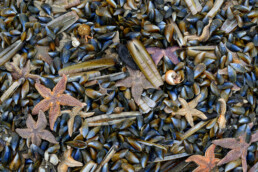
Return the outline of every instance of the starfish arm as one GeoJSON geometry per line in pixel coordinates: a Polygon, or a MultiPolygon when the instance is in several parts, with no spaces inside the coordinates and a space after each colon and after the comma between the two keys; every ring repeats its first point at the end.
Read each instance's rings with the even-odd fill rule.
{"type": "Polygon", "coordinates": [[[189,113],[188,112],[185,116],[186,119],[188,123],[189,123],[191,127],[194,127],[193,119],[191,114],[189,113]]]}
{"type": "Polygon", "coordinates": [[[51,104],[50,100],[45,99],[41,100],[37,105],[36,103],[36,107],[35,105],[33,109],[32,108],[32,113],[33,115],[38,114],[41,109],[43,112],[44,112],[48,110],[50,106],[50,102],[51,104]]]}
{"type": "Polygon", "coordinates": [[[216,146],[217,145],[213,144],[210,146],[209,147],[206,151],[205,153],[205,157],[208,157],[210,159],[214,159],[215,157],[214,151],[216,146]]]}
{"type": "Polygon", "coordinates": [[[9,69],[7,66],[6,67],[8,71],[12,71],[11,72],[14,79],[20,79],[20,78],[22,74],[22,70],[18,67],[19,66],[13,63],[8,63],[5,65],[11,66],[10,67],[10,70],[9,69]]]}
{"type": "Polygon", "coordinates": [[[206,166],[208,162],[206,158],[204,156],[198,155],[193,155],[191,156],[184,161],[189,162],[193,161],[200,166],[206,166]]]}
{"type": "Polygon", "coordinates": [[[214,168],[216,165],[220,160],[221,159],[215,158],[215,154],[214,151],[216,147],[216,146],[217,145],[213,144],[206,150],[205,157],[208,157],[210,161],[210,169],[214,168]]]}
{"type": "Polygon", "coordinates": [[[61,94],[57,99],[57,103],[58,102],[61,104],[59,105],[73,106],[80,106],[82,107],[86,105],[86,104],[81,102],[75,98],[69,95],[65,94],[61,94]]]}
{"type": "Polygon", "coordinates": [[[21,137],[26,139],[30,138],[32,133],[31,129],[25,128],[27,129],[19,129],[19,128],[15,130],[21,137]]]}
{"type": "Polygon", "coordinates": [[[185,116],[187,112],[187,110],[185,109],[179,109],[179,110],[175,112],[171,112],[174,114],[172,115],[178,115],[185,116]]]}
{"type": "Polygon", "coordinates": [[[131,92],[132,92],[132,96],[134,99],[137,104],[141,98],[141,95],[143,91],[143,89],[142,85],[138,84],[134,84],[136,85],[132,85],[131,92]]]}
{"type": "Polygon", "coordinates": [[[36,123],[30,114],[29,116],[28,114],[28,117],[26,121],[26,125],[29,129],[33,129],[36,124],[36,123]]]}
{"type": "Polygon", "coordinates": [[[17,66],[19,65],[14,63],[14,62],[12,63],[7,63],[10,65],[11,69],[14,73],[21,74],[22,72],[22,70],[17,66]]]}
{"type": "Polygon", "coordinates": [[[69,136],[72,136],[73,130],[74,120],[74,116],[71,116],[69,120],[68,121],[68,125],[67,123],[68,129],[69,136]]]}
{"type": "Polygon", "coordinates": [[[31,69],[30,68],[30,60],[28,60],[25,66],[22,71],[23,71],[24,74],[26,74],[30,73],[31,69]]]}
{"type": "Polygon", "coordinates": [[[58,103],[54,103],[50,106],[49,117],[50,129],[53,130],[55,122],[58,117],[60,113],[60,105],[58,103]]]}
{"type": "Polygon", "coordinates": [[[224,148],[232,149],[236,149],[241,147],[241,144],[234,138],[223,138],[225,139],[215,140],[211,142],[214,144],[220,146],[224,148]]]}
{"type": "Polygon", "coordinates": [[[188,103],[182,98],[178,97],[178,99],[181,104],[181,105],[183,108],[188,107],[188,103]]]}
{"type": "Polygon", "coordinates": [[[188,103],[188,104],[191,108],[195,108],[197,105],[199,101],[202,96],[200,93],[198,96],[188,103]]]}
{"type": "Polygon", "coordinates": [[[30,79],[36,80],[40,79],[40,76],[34,74],[30,74],[30,73],[25,76],[28,78],[32,78],[30,79]]]}
{"type": "Polygon", "coordinates": [[[150,48],[146,48],[147,52],[150,54],[154,54],[155,52],[160,50],[160,48],[154,47],[148,47],[150,48]]]}
{"type": "Polygon", "coordinates": [[[258,141],[258,131],[252,135],[251,138],[251,143],[256,142],[258,141]]]}
{"type": "Polygon", "coordinates": [[[75,160],[71,157],[67,157],[67,159],[65,161],[66,165],[68,165],[70,167],[77,167],[82,166],[84,165],[80,162],[75,160]]]}
{"type": "Polygon", "coordinates": [[[56,144],[58,143],[53,135],[50,131],[46,130],[41,130],[43,131],[39,132],[39,136],[43,139],[48,141],[48,142],[56,144]]]}
{"type": "Polygon", "coordinates": [[[173,62],[171,63],[178,64],[179,62],[179,60],[175,53],[176,50],[180,48],[178,47],[171,47],[165,50],[165,55],[173,62]]]}
{"type": "Polygon", "coordinates": [[[117,82],[116,83],[115,85],[119,87],[119,86],[123,86],[128,88],[132,86],[132,76],[131,78],[130,76],[126,78],[117,82]]]}
{"type": "Polygon", "coordinates": [[[247,149],[244,151],[243,152],[241,157],[242,161],[242,164],[243,172],[247,172],[247,166],[248,168],[246,160],[247,153],[247,149]]]}
{"type": "Polygon", "coordinates": [[[47,120],[44,113],[40,110],[38,115],[38,119],[36,124],[36,128],[40,130],[44,130],[42,129],[46,128],[47,124],[47,120]]]}
{"type": "Polygon", "coordinates": [[[220,161],[219,160],[218,166],[222,165],[229,162],[236,160],[240,157],[241,157],[241,152],[237,150],[230,150],[232,151],[228,152],[226,156],[220,161]]]}
{"type": "Polygon", "coordinates": [[[57,95],[63,93],[65,91],[67,82],[67,78],[66,75],[63,75],[63,76],[56,85],[53,89],[54,96],[55,95],[57,95]]]}
{"type": "Polygon", "coordinates": [[[171,47],[166,48],[166,51],[174,52],[179,49],[181,48],[177,46],[173,46],[171,47]]]}
{"type": "Polygon", "coordinates": [[[162,51],[156,51],[155,53],[151,55],[152,58],[155,64],[157,65],[164,55],[162,51]]]}
{"type": "Polygon", "coordinates": [[[66,165],[64,161],[61,161],[58,166],[57,171],[60,172],[67,172],[68,170],[68,166],[66,165]]]}
{"type": "Polygon", "coordinates": [[[71,113],[70,114],[69,113],[70,117],[78,115],[82,108],[83,107],[79,107],[77,106],[73,108],[71,113]]]}
{"type": "Polygon", "coordinates": [[[143,80],[142,78],[142,83],[141,83],[143,88],[146,89],[153,88],[154,87],[145,77],[143,80]]]}
{"type": "Polygon", "coordinates": [[[192,171],[195,172],[210,172],[210,169],[208,167],[204,166],[200,166],[198,167],[194,170],[192,171]]]}
{"type": "Polygon", "coordinates": [[[35,146],[40,146],[42,140],[41,139],[37,134],[33,134],[31,138],[32,145],[33,144],[37,145],[35,146]]]}
{"type": "Polygon", "coordinates": [[[36,82],[35,87],[42,97],[46,98],[51,96],[51,90],[43,85],[42,85],[38,83],[37,84],[36,82]]]}
{"type": "Polygon", "coordinates": [[[207,119],[206,115],[202,112],[196,109],[192,109],[191,114],[194,116],[196,116],[204,120],[205,119],[207,119]]]}

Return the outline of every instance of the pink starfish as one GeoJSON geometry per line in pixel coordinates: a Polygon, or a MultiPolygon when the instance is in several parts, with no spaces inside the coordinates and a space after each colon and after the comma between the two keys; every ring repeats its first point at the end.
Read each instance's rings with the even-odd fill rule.
{"type": "Polygon", "coordinates": [[[175,51],[179,49],[180,49],[180,47],[174,46],[170,47],[169,47],[165,49],[162,49],[154,47],[147,48],[148,53],[152,55],[152,58],[155,64],[157,65],[161,59],[162,57],[166,56],[173,62],[171,63],[178,64],[179,62],[177,55],[176,57],[175,51]]]}

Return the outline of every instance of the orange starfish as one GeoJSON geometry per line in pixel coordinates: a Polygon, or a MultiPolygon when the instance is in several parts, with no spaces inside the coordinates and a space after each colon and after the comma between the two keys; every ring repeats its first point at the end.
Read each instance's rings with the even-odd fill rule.
{"type": "Polygon", "coordinates": [[[65,74],[53,89],[53,91],[38,83],[34,84],[36,88],[40,94],[40,95],[45,98],[41,101],[33,108],[32,113],[33,115],[38,114],[41,109],[44,112],[50,109],[49,114],[49,118],[50,126],[51,130],[53,130],[55,122],[57,118],[60,114],[60,105],[75,106],[80,106],[82,107],[86,105],[85,103],[82,103],[78,100],[71,96],[66,94],[62,94],[65,90],[66,88],[67,78],[65,74]]]}
{"type": "Polygon", "coordinates": [[[221,159],[215,158],[214,152],[216,145],[212,144],[207,150],[206,149],[205,156],[197,155],[193,155],[191,156],[187,159],[184,161],[189,162],[194,161],[195,163],[199,165],[200,166],[193,171],[194,172],[208,172],[212,170],[220,160],[221,159]]]}

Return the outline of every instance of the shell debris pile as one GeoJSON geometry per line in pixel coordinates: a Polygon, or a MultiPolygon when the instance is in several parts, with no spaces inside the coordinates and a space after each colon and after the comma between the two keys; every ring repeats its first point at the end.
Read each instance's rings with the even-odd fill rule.
{"type": "Polygon", "coordinates": [[[258,38],[258,1],[252,0],[102,0],[0,0],[0,171],[57,172],[77,171],[88,172],[139,172],[152,171],[159,172],[182,171],[234,171],[254,172],[258,170],[258,126],[257,122],[258,112],[258,58],[257,54],[258,38]]]}

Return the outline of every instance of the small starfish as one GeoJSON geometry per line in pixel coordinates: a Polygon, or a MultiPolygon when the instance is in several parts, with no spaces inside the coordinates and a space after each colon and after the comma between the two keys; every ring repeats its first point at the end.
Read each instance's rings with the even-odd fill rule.
{"type": "Polygon", "coordinates": [[[186,159],[185,161],[188,162],[194,161],[195,163],[199,165],[200,166],[193,171],[194,172],[210,172],[216,165],[220,160],[221,159],[215,158],[214,152],[216,145],[213,144],[206,150],[205,155],[206,156],[197,155],[193,155],[186,159]]]}
{"type": "MultiPolygon", "coordinates": [[[[29,60],[27,62],[25,66],[26,67],[20,67],[21,57],[21,56],[17,54],[13,58],[13,62],[7,62],[5,65],[6,69],[11,72],[12,78],[15,80],[3,94],[0,98],[0,104],[9,98],[16,90],[20,85],[24,83],[25,88],[28,88],[29,90],[29,83],[27,79],[29,78],[38,81],[40,78],[40,76],[36,75],[30,73],[31,70],[33,70],[29,60]],[[27,80],[25,83],[24,80],[27,80]]],[[[22,92],[22,97],[23,99],[26,94],[25,92],[22,92]]]]}
{"type": "Polygon", "coordinates": [[[51,130],[53,130],[55,122],[57,118],[60,114],[60,105],[73,106],[80,106],[82,107],[86,105],[85,103],[82,103],[78,100],[71,96],[66,94],[61,94],[65,91],[66,87],[67,79],[66,75],[63,75],[63,77],[61,79],[53,89],[53,91],[38,83],[35,84],[35,86],[38,91],[42,97],[44,97],[45,98],[41,101],[33,108],[32,113],[33,115],[38,114],[39,111],[42,110],[44,112],[49,109],[50,109],[49,114],[49,118],[50,126],[51,130]]]}
{"type": "Polygon", "coordinates": [[[47,46],[36,46],[36,50],[37,50],[35,57],[44,61],[50,65],[53,61],[53,59],[49,56],[48,51],[49,51],[49,47],[47,46]]]}
{"type": "Polygon", "coordinates": [[[146,78],[143,74],[143,73],[138,70],[133,70],[129,67],[127,67],[128,71],[130,75],[130,76],[124,79],[117,82],[116,81],[116,86],[132,87],[131,88],[132,95],[136,103],[139,104],[140,98],[141,100],[141,95],[144,89],[155,88],[146,78]]]}
{"type": "Polygon", "coordinates": [[[200,101],[201,95],[200,93],[197,97],[188,103],[182,98],[179,97],[178,99],[180,102],[182,106],[183,107],[176,112],[172,112],[172,115],[178,115],[185,116],[186,118],[186,119],[192,128],[194,126],[193,119],[192,115],[193,116],[196,116],[204,120],[204,119],[208,119],[207,118],[204,113],[203,113],[200,111],[194,108],[197,106],[199,99],[200,101]]]}
{"type": "Polygon", "coordinates": [[[100,92],[103,96],[107,95],[111,95],[107,92],[110,91],[114,91],[114,89],[110,88],[107,87],[109,86],[104,86],[105,83],[102,83],[102,86],[101,84],[98,80],[97,82],[99,86],[99,88],[98,92],[100,92]]]}
{"type": "Polygon", "coordinates": [[[69,119],[67,124],[68,128],[68,132],[71,137],[72,135],[74,123],[74,120],[77,115],[81,115],[79,116],[84,117],[92,116],[95,112],[91,112],[85,113],[86,112],[81,112],[81,109],[84,107],[77,106],[75,107],[71,110],[61,111],[61,113],[68,113],[70,117],[70,119],[69,119]]]}
{"type": "Polygon", "coordinates": [[[16,129],[16,132],[23,138],[27,138],[25,139],[31,138],[32,143],[38,146],[40,146],[41,142],[41,139],[43,139],[55,144],[59,143],[55,140],[55,138],[52,134],[52,133],[45,129],[47,125],[47,120],[44,113],[41,111],[39,111],[38,119],[37,122],[34,121],[31,115],[29,115],[26,121],[26,126],[29,128],[23,129],[16,129]]]}
{"type": "Polygon", "coordinates": [[[251,139],[249,143],[246,143],[246,134],[241,135],[238,139],[234,138],[226,138],[212,141],[213,144],[226,148],[231,149],[227,154],[218,164],[219,166],[229,162],[232,161],[236,160],[241,157],[242,161],[242,167],[244,172],[247,172],[247,164],[246,159],[248,148],[251,144],[258,141],[258,133],[256,130],[256,133],[252,134],[251,139]]]}
{"type": "Polygon", "coordinates": [[[13,78],[16,80],[23,78],[26,79],[30,78],[34,80],[38,80],[40,77],[41,76],[35,75],[30,73],[32,69],[32,65],[30,64],[30,60],[27,61],[25,66],[23,67],[18,67],[21,65],[19,65],[21,60],[21,56],[16,56],[15,58],[14,56],[13,62],[6,63],[5,66],[7,69],[7,70],[11,72],[13,78]]]}
{"type": "Polygon", "coordinates": [[[74,160],[72,156],[71,157],[72,152],[72,148],[69,147],[64,153],[60,163],[58,166],[58,167],[57,171],[60,172],[66,172],[68,169],[68,167],[79,167],[84,165],[81,162],[74,160]]]}
{"type": "Polygon", "coordinates": [[[174,46],[173,47],[169,47],[165,49],[162,49],[154,47],[147,48],[148,53],[151,54],[152,58],[156,65],[158,64],[162,57],[166,56],[173,62],[171,63],[178,64],[179,62],[178,58],[175,54],[175,51],[181,48],[174,46]]]}

